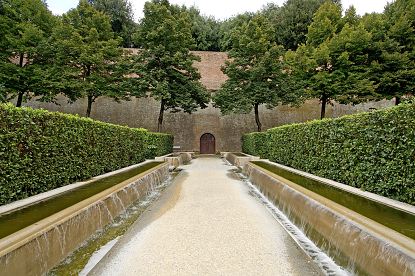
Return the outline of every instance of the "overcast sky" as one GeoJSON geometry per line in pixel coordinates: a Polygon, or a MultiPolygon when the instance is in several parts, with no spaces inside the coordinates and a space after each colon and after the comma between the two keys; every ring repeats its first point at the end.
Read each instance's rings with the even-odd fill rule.
{"type": "MultiPolygon", "coordinates": [[[[171,3],[189,6],[193,5],[199,8],[202,14],[211,15],[218,19],[225,19],[237,14],[247,11],[253,12],[258,10],[267,3],[273,2],[281,6],[286,0],[276,0],[272,1],[262,0],[186,0],[170,0],[171,3]]],[[[366,13],[377,12],[382,12],[384,7],[391,0],[342,0],[343,8],[349,7],[350,5],[354,5],[358,13],[362,15],[366,13]]],[[[47,0],[48,5],[54,14],[60,14],[64,13],[70,9],[76,7],[79,0],[47,0]]],[[[142,17],[143,14],[142,10],[146,0],[130,0],[134,8],[134,13],[137,20],[142,17]]]]}

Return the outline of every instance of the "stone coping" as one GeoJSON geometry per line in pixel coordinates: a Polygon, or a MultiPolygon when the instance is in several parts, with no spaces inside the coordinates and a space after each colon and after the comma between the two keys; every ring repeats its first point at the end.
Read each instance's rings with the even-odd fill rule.
{"type": "Polygon", "coordinates": [[[300,185],[288,180],[253,163],[249,163],[249,165],[254,167],[259,170],[285,184],[297,191],[316,201],[330,209],[344,216],[357,223],[367,230],[371,230],[370,232],[374,233],[380,237],[386,238],[390,241],[395,243],[398,247],[403,249],[407,254],[412,256],[415,260],[415,241],[399,233],[394,230],[389,228],[346,207],[305,188],[300,185]]]}
{"type": "MultiPolygon", "coordinates": [[[[125,186],[141,178],[146,175],[168,165],[166,163],[162,163],[133,177],[126,180],[107,189],[84,200],[75,204],[52,215],[43,219],[0,240],[0,256],[3,256],[13,251],[46,232],[52,229],[71,218],[75,216],[96,203],[110,196],[114,193],[123,190],[125,186]]],[[[145,162],[138,164],[139,165],[145,163],[145,162]]]]}
{"type": "Polygon", "coordinates": [[[170,170],[173,170],[177,168],[187,162],[190,162],[194,156],[194,152],[175,152],[170,154],[158,157],[156,157],[156,160],[159,161],[163,161],[168,162],[170,166],[170,170]]]}
{"type": "MultiPolygon", "coordinates": [[[[309,201],[321,206],[322,210],[326,210],[338,218],[339,223],[348,224],[361,230],[356,230],[355,234],[367,235],[365,239],[375,241],[385,254],[389,252],[388,250],[397,250],[396,253],[399,254],[403,253],[406,261],[415,260],[415,241],[385,226],[322,196],[284,178],[261,167],[251,162],[244,167],[244,172],[252,182],[251,177],[253,171],[259,171],[266,175],[275,181],[275,183],[280,183],[286,186],[302,197],[297,199],[300,205],[309,206],[302,201],[309,201]]],[[[328,226],[325,221],[320,221],[318,225],[312,227],[328,227],[330,235],[331,239],[333,234],[331,231],[338,231],[340,227],[328,226]]],[[[384,260],[387,256],[377,255],[378,256],[388,264],[389,260],[384,260]]],[[[307,211],[304,209],[303,219],[307,220],[307,211]]],[[[355,246],[361,246],[356,244],[350,248],[353,252],[355,246]]],[[[351,243],[357,237],[351,236],[351,243]]],[[[399,264],[404,259],[397,260],[399,264]]],[[[339,248],[342,252],[344,248],[339,248]]],[[[373,254],[381,254],[381,252],[373,254]]],[[[257,179],[256,182],[261,181],[257,179]]]]}
{"type": "Polygon", "coordinates": [[[324,184],[332,186],[353,194],[363,197],[368,199],[388,206],[411,214],[415,216],[415,206],[402,202],[379,195],[369,192],[360,190],[360,189],[332,180],[314,175],[303,171],[274,162],[272,162],[266,159],[262,159],[258,161],[263,161],[276,166],[280,168],[300,175],[320,182],[324,184]]]}
{"type": "Polygon", "coordinates": [[[173,152],[166,155],[155,157],[155,161],[163,161],[166,159],[164,158],[174,157],[178,157],[182,154],[189,154],[190,156],[194,156],[195,154],[195,152],[191,151],[176,151],[178,152],[173,152]]]}
{"type": "Polygon", "coordinates": [[[222,154],[221,152],[221,157],[226,159],[228,162],[237,167],[243,169],[244,166],[250,161],[255,161],[260,160],[260,157],[256,156],[254,156],[240,152],[223,152],[222,154]]]}
{"type": "Polygon", "coordinates": [[[64,193],[78,188],[98,180],[120,173],[143,165],[152,162],[159,160],[147,160],[138,164],[137,164],[122,168],[118,170],[110,172],[97,176],[91,178],[85,181],[77,182],[70,184],[48,191],[20,200],[4,205],[0,206],[0,216],[37,203],[59,195],[64,193]]]}
{"type": "Polygon", "coordinates": [[[248,157],[251,158],[257,158],[259,160],[260,157],[258,156],[251,155],[241,152],[233,151],[229,152],[224,151],[220,152],[220,154],[222,158],[226,158],[227,155],[237,153],[243,154],[245,156],[236,156],[242,158],[248,157]]]}

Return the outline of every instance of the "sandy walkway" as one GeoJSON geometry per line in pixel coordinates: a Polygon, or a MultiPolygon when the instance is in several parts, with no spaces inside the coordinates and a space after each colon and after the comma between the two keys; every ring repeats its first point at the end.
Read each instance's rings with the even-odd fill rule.
{"type": "Polygon", "coordinates": [[[132,228],[97,266],[91,274],[96,275],[318,275],[317,270],[260,202],[250,195],[247,187],[231,171],[232,167],[225,165],[221,159],[212,157],[202,157],[192,161],[191,165],[186,166],[158,202],[132,228]]]}

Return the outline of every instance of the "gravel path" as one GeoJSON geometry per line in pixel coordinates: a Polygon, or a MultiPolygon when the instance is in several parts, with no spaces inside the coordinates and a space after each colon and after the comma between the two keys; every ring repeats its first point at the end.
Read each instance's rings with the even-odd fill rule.
{"type": "Polygon", "coordinates": [[[91,275],[320,275],[315,267],[278,223],[260,202],[249,194],[249,190],[232,170],[232,166],[227,166],[221,159],[214,157],[200,157],[187,166],[183,166],[184,169],[165,192],[159,201],[147,212],[143,216],[92,271],[91,275]]]}

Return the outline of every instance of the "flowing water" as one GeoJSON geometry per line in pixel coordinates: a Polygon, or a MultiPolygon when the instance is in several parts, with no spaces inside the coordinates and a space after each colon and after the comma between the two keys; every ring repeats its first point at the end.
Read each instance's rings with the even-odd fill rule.
{"type": "MultiPolygon", "coordinates": [[[[334,276],[335,275],[343,276],[348,275],[366,275],[363,271],[348,261],[347,257],[337,250],[333,253],[333,248],[329,245],[325,239],[305,223],[299,219],[286,208],[278,202],[274,202],[275,198],[267,196],[261,189],[254,184],[243,174],[241,169],[237,168],[233,170],[245,184],[249,187],[251,195],[259,199],[278,222],[298,245],[313,261],[321,270],[324,275],[334,276]]],[[[229,161],[224,160],[229,166],[234,166],[229,161]]]]}
{"type": "Polygon", "coordinates": [[[341,205],[390,228],[412,239],[415,239],[415,215],[368,199],[346,191],[297,174],[283,169],[264,161],[253,161],[252,163],[295,183],[301,186],[335,202],[341,205]]]}
{"type": "MultiPolygon", "coordinates": [[[[415,271],[415,264],[412,253],[408,255],[384,239],[370,233],[345,217],[334,212],[326,206],[311,199],[295,189],[274,178],[267,171],[272,172],[291,181],[338,203],[342,203],[348,207],[354,204],[359,205],[358,209],[351,207],[356,211],[382,223],[384,218],[389,223],[394,221],[398,224],[391,227],[410,237],[412,228],[405,227],[412,227],[413,217],[405,217],[410,221],[400,218],[387,218],[386,215],[394,215],[402,210],[394,210],[390,207],[369,200],[328,185],[286,171],[266,162],[252,162],[264,169],[259,169],[252,167],[246,168],[250,179],[267,200],[266,205],[270,205],[271,210],[276,210],[280,212],[296,227],[324,253],[331,258],[346,271],[353,275],[412,275],[415,271]],[[384,212],[377,215],[376,212],[384,212]]],[[[411,243],[411,238],[401,237],[411,243]]],[[[313,256],[315,249],[312,249],[310,256],[313,256]]],[[[404,217],[412,214],[404,212],[404,217]]],[[[338,274],[328,271],[328,275],[338,274]]],[[[291,227],[286,228],[289,233],[291,227]]],[[[309,250],[306,245],[305,251],[309,250]]]]}
{"type": "MultiPolygon", "coordinates": [[[[100,222],[101,228],[93,237],[89,239],[78,249],[51,271],[48,275],[86,275],[89,271],[117,241],[151,203],[159,196],[161,191],[171,182],[171,178],[160,185],[161,175],[156,174],[135,181],[131,185],[127,185],[120,193],[112,195],[110,199],[111,203],[124,211],[120,216],[113,218],[107,204],[97,204],[91,212],[96,215],[98,210],[99,218],[94,218],[100,221],[101,217],[110,216],[112,223],[106,226],[100,222]],[[141,199],[127,207],[122,200],[123,196],[134,193],[141,199]],[[143,187],[142,183],[147,186],[146,197],[140,197],[143,191],[138,187],[143,187]]],[[[353,261],[366,252],[357,252],[355,256],[346,256],[335,247],[338,237],[324,238],[308,224],[291,210],[290,202],[281,202],[255,186],[243,176],[239,174],[249,187],[252,195],[260,199],[278,222],[321,269],[327,275],[366,275],[365,271],[353,261]]],[[[252,163],[304,187],[325,197],[414,239],[415,235],[415,222],[414,215],[407,212],[395,209],[342,190],[282,169],[266,162],[256,161],[252,163]]],[[[0,238],[8,235],[78,202],[158,165],[163,162],[153,162],[124,172],[98,180],[77,189],[28,207],[0,217],[0,238]]],[[[332,227],[336,233],[341,232],[346,236],[356,230],[338,221],[332,227]]],[[[307,212],[314,214],[327,212],[326,208],[310,203],[307,207],[307,212]]],[[[62,238],[60,246],[64,252],[66,231],[64,227],[57,227],[56,230],[62,238]]],[[[358,243],[364,243],[368,241],[363,233],[354,239],[358,243]]],[[[33,255],[39,262],[43,262],[41,255],[34,250],[33,255]]],[[[72,223],[81,225],[81,221],[76,220],[72,223]]],[[[282,193],[291,193],[287,187],[282,193]]],[[[92,219],[86,215],[82,220],[92,219]]],[[[367,251],[372,251],[368,243],[367,251]]],[[[299,197],[293,200],[301,200],[299,197]]],[[[383,254],[387,256],[386,250],[383,254]]]]}
{"type": "Polygon", "coordinates": [[[290,219],[280,210],[254,185],[243,175],[239,173],[239,175],[248,186],[251,190],[252,195],[260,199],[273,216],[290,235],[303,250],[319,267],[325,275],[336,275],[341,276],[354,274],[354,269],[348,268],[343,268],[338,264],[321,249],[311,240],[305,235],[303,231],[290,221],[290,219]]]}
{"type": "Polygon", "coordinates": [[[91,275],[255,275],[320,275],[319,270],[312,262],[297,246],[286,232],[257,199],[252,198],[246,185],[223,164],[220,159],[214,156],[203,156],[193,161],[191,165],[184,167],[184,171],[175,181],[172,187],[151,210],[145,220],[139,222],[130,229],[127,235],[123,236],[107,256],[91,271],[91,275]]]}
{"type": "Polygon", "coordinates": [[[87,275],[88,273],[112,247],[118,240],[140,216],[150,204],[156,200],[164,189],[170,184],[174,176],[174,174],[159,186],[153,186],[151,190],[149,190],[145,198],[137,201],[125,210],[125,212],[119,216],[110,224],[103,229],[99,231],[89,239],[78,249],[70,255],[57,266],[48,273],[49,276],[56,275],[87,275]]]}
{"type": "MultiPolygon", "coordinates": [[[[24,208],[0,216],[0,239],[20,230],[58,212],[79,202],[86,199],[111,187],[159,165],[162,163],[153,161],[142,165],[92,182],[78,188],[45,200],[24,208]]],[[[121,204],[119,202],[115,204],[121,204]]]]}

